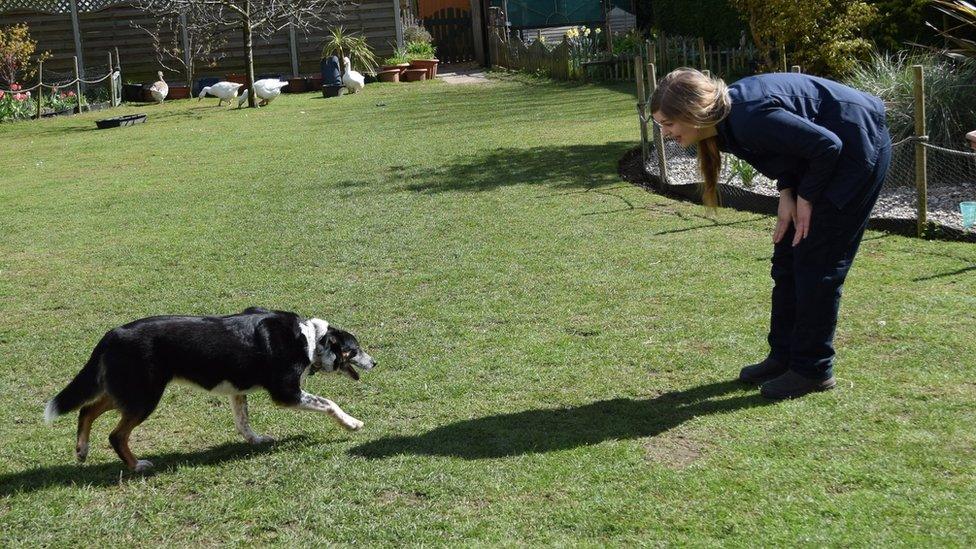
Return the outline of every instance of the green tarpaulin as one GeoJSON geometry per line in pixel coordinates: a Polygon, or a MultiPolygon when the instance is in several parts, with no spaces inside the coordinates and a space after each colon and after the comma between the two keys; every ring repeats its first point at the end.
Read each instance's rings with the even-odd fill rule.
{"type": "MultiPolygon", "coordinates": [[[[540,28],[557,26],[590,25],[603,22],[605,18],[603,1],[599,0],[493,0],[491,5],[504,8],[507,3],[508,20],[513,28],[540,28]]],[[[633,9],[631,0],[611,0],[610,8],[616,6],[629,12],[633,9]]]]}

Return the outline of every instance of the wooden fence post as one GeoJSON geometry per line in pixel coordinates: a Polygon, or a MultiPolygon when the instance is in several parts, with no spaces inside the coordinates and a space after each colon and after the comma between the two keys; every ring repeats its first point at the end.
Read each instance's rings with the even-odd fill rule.
{"type": "MultiPolygon", "coordinates": [[[[661,180],[662,186],[667,184],[668,177],[667,174],[667,161],[664,149],[664,144],[663,135],[658,127],[654,124],[653,131],[656,151],[657,153],[659,168],[659,176],[661,180]]],[[[649,63],[649,71],[650,93],[652,96],[656,88],[656,68],[654,63],[649,63]]]]}
{"type": "Polygon", "coordinates": [[[639,55],[634,58],[638,101],[637,105],[639,116],[639,120],[641,140],[641,149],[642,167],[646,165],[647,153],[647,124],[645,119],[646,103],[647,97],[645,93],[643,67],[643,59],[639,55]]]}
{"type": "Polygon", "coordinates": [[[781,44],[780,49],[781,53],[781,57],[782,67],[783,72],[787,72],[788,69],[785,44],[781,44]]]}
{"type": "Polygon", "coordinates": [[[183,59],[185,70],[186,85],[190,87],[191,91],[193,84],[192,80],[193,76],[193,62],[187,25],[186,13],[181,13],[180,18],[181,36],[183,51],[183,59]]]}
{"type": "Polygon", "coordinates": [[[704,70],[709,68],[707,56],[703,37],[698,37],[699,60],[699,64],[700,68],[704,70]]]}
{"type": "Polygon", "coordinates": [[[79,68],[78,57],[76,56],[73,58],[74,62],[75,84],[76,91],[77,109],[78,114],[82,114],[82,98],[80,77],[79,72],[79,68]]]}
{"type": "Polygon", "coordinates": [[[667,39],[664,32],[662,31],[660,36],[661,48],[660,46],[661,56],[660,65],[662,69],[662,72],[666,71],[668,67],[668,57],[667,39]]]}
{"type": "Polygon", "coordinates": [[[42,110],[43,90],[43,61],[40,61],[38,68],[38,78],[37,101],[37,106],[36,119],[40,119],[42,110]]]}
{"type": "Polygon", "coordinates": [[[801,67],[798,65],[794,65],[791,67],[791,71],[794,73],[801,73],[801,67]]]}
{"type": "Polygon", "coordinates": [[[112,54],[110,51],[107,55],[108,59],[108,74],[110,97],[110,107],[116,107],[115,101],[116,97],[115,80],[113,77],[112,54]]]}
{"type": "Polygon", "coordinates": [[[915,176],[917,192],[917,236],[923,237],[927,223],[927,182],[926,178],[927,166],[927,152],[923,142],[927,138],[926,134],[924,76],[922,65],[913,65],[914,81],[914,118],[915,140],[915,176]]]}
{"type": "Polygon", "coordinates": [[[74,38],[75,50],[76,56],[75,60],[76,70],[76,74],[79,73],[78,67],[81,67],[81,72],[84,73],[84,66],[81,36],[78,12],[77,7],[77,0],[70,0],[70,7],[74,38]]]}

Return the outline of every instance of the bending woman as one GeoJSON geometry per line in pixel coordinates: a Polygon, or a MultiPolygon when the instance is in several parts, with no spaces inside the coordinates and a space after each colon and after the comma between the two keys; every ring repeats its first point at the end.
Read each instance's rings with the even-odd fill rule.
{"type": "Polygon", "coordinates": [[[759,385],[762,396],[775,399],[791,398],[833,388],[834,336],[843,285],[881,189],[892,156],[883,103],[878,98],[827,79],[795,73],[764,74],[745,78],[729,86],[694,69],[677,69],[663,78],[651,99],[651,110],[665,137],[670,137],[686,148],[695,144],[704,181],[703,202],[715,207],[722,151],[734,154],[777,183],[780,194],[777,223],[773,232],[772,280],[773,284],[767,358],[741,370],[740,380],[759,385]]]}

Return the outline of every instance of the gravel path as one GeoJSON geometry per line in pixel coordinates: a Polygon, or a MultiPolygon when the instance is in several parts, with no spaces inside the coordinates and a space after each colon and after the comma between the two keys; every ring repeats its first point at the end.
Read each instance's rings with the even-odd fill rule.
{"type": "MultiPolygon", "coordinates": [[[[929,181],[928,190],[928,219],[941,225],[962,230],[962,217],[958,206],[961,201],[976,200],[976,169],[967,169],[966,158],[956,157],[954,166],[958,180],[950,183],[929,181]]],[[[900,173],[889,173],[889,177],[872,214],[876,218],[903,219],[916,219],[916,192],[913,183],[913,175],[907,170],[903,155],[897,157],[892,172],[900,169],[900,173]],[[892,179],[897,179],[904,184],[892,185],[892,179]]],[[[701,179],[698,171],[696,157],[678,148],[667,147],[669,181],[675,184],[698,183],[701,179]]],[[[762,175],[757,175],[750,187],[745,186],[739,176],[732,174],[727,162],[723,162],[722,183],[737,186],[761,195],[778,196],[775,183],[762,175]]],[[[658,173],[656,156],[652,153],[646,169],[651,173],[658,173]]],[[[930,167],[933,160],[930,152],[930,167]]]]}

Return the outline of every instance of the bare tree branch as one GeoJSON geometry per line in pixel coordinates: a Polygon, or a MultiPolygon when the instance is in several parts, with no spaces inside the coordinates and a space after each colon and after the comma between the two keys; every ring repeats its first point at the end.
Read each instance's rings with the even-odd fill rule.
{"type": "MultiPolygon", "coordinates": [[[[184,15],[203,28],[222,28],[239,30],[244,41],[247,82],[254,82],[253,46],[253,34],[269,38],[282,29],[290,26],[305,32],[339,20],[342,16],[342,8],[350,4],[343,0],[131,0],[134,6],[147,12],[160,16],[184,15]]],[[[249,105],[254,107],[254,94],[249,95],[249,105]]]]}

